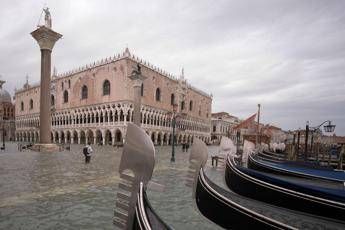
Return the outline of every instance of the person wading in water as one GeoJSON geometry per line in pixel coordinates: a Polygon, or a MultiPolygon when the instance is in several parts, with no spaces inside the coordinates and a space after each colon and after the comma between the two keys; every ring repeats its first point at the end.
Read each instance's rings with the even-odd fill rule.
{"type": "Polygon", "coordinates": [[[83,149],[83,153],[85,157],[85,161],[86,165],[88,163],[90,163],[91,157],[92,152],[93,154],[93,150],[91,146],[90,145],[90,141],[83,149]]]}

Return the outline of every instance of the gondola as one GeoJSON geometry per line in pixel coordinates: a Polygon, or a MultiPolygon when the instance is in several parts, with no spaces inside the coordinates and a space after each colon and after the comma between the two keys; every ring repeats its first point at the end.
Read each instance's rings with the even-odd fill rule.
{"type": "Polygon", "coordinates": [[[143,183],[142,184],[141,182],[140,187],[138,194],[137,204],[135,210],[135,216],[134,220],[133,229],[138,230],[152,230],[156,229],[163,230],[169,230],[173,229],[169,227],[155,212],[151,206],[148,199],[144,188],[143,183]]]}
{"type": "Polygon", "coordinates": [[[318,179],[327,181],[331,181],[341,183],[345,183],[345,172],[341,171],[337,171],[330,168],[323,167],[313,164],[300,164],[289,162],[274,162],[261,159],[251,154],[248,160],[248,168],[265,172],[298,177],[314,179],[318,179]]]}
{"type": "Polygon", "coordinates": [[[270,160],[278,162],[284,161],[288,160],[287,159],[286,155],[273,153],[272,152],[262,151],[263,152],[258,152],[258,156],[262,157],[261,158],[270,160]]]}
{"type": "Polygon", "coordinates": [[[296,229],[291,226],[267,217],[241,205],[241,204],[229,199],[230,196],[228,192],[217,186],[210,181],[205,174],[203,169],[201,169],[198,177],[195,195],[197,207],[202,214],[213,222],[226,229],[296,229]]]}
{"type": "MultiPolygon", "coordinates": [[[[226,185],[218,179],[224,175],[216,170],[209,169],[205,171],[203,163],[194,163],[199,160],[194,158],[193,163],[202,167],[198,170],[195,188],[195,198],[198,209],[202,214],[213,222],[226,229],[300,229],[306,226],[313,228],[322,228],[343,229],[345,225],[334,222],[321,218],[282,208],[244,197],[224,188],[226,185]],[[213,180],[207,175],[213,172],[213,180]]],[[[200,151],[200,141],[195,139],[192,150],[196,147],[200,151]]]]}
{"type": "Polygon", "coordinates": [[[126,140],[120,162],[119,171],[121,180],[119,184],[119,191],[116,198],[116,207],[114,213],[114,225],[121,229],[142,230],[162,230],[171,229],[155,212],[151,206],[146,194],[146,188],[148,183],[152,176],[155,160],[155,151],[154,146],[150,138],[143,129],[133,124],[129,123],[127,129],[126,140]]]}
{"type": "Polygon", "coordinates": [[[333,220],[344,221],[345,212],[344,191],[339,190],[339,193],[334,193],[333,189],[322,189],[322,188],[309,185],[304,185],[300,183],[293,183],[290,181],[283,180],[276,176],[259,172],[255,170],[249,169],[236,165],[235,161],[233,157],[228,157],[226,164],[225,179],[229,188],[235,192],[244,196],[259,200],[279,206],[320,216],[335,219],[333,220]]]}

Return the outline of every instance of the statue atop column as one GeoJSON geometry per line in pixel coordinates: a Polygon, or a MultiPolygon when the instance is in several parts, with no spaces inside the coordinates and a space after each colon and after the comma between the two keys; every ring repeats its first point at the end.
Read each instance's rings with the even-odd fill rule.
{"type": "Polygon", "coordinates": [[[50,12],[48,7],[44,8],[43,9],[43,10],[45,14],[45,26],[50,29],[52,28],[52,21],[50,12]]]}

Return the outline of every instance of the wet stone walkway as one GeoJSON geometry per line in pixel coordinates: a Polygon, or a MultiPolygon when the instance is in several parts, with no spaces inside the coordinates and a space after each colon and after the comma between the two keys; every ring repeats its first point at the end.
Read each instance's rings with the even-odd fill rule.
{"type": "MultiPolygon", "coordinates": [[[[0,229],[116,229],[112,224],[112,220],[116,193],[119,180],[118,167],[122,152],[122,148],[116,148],[109,146],[95,146],[93,156],[89,165],[84,165],[84,157],[81,152],[82,145],[72,145],[71,151],[47,154],[28,151],[18,152],[16,144],[6,143],[6,152],[0,152],[0,229]]],[[[188,161],[188,154],[181,151],[181,147],[177,147],[176,163],[170,163],[171,146],[156,147],[156,164],[153,176],[153,181],[162,184],[165,188],[164,192],[148,190],[147,194],[153,207],[161,217],[165,221],[175,229],[219,229],[216,225],[212,224],[197,211],[191,195],[191,189],[186,187],[184,180],[187,171],[188,161]]]]}

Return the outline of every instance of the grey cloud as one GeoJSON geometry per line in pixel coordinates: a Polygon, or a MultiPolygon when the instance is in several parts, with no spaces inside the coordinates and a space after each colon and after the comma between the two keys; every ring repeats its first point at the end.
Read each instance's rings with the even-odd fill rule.
{"type": "MultiPolygon", "coordinates": [[[[303,126],[306,120],[318,122],[327,119],[335,120],[337,133],[345,135],[344,108],[345,90],[345,80],[343,76],[345,69],[345,26],[345,1],[287,0],[245,1],[232,1],[226,0],[216,1],[116,1],[106,0],[96,1],[67,0],[49,2],[53,18],[53,27],[65,36],[55,46],[53,54],[53,63],[60,73],[123,51],[127,44],[132,52],[144,59],[176,75],[185,67],[185,74],[189,82],[201,89],[213,93],[213,112],[226,111],[244,118],[255,112],[258,103],[262,104],[264,121],[280,125],[287,130],[303,126]]],[[[30,81],[39,82],[39,49],[29,34],[35,27],[43,4],[38,1],[1,1],[0,36],[0,73],[7,82],[5,86],[10,91],[24,83],[26,73],[30,74],[30,81]]]]}

